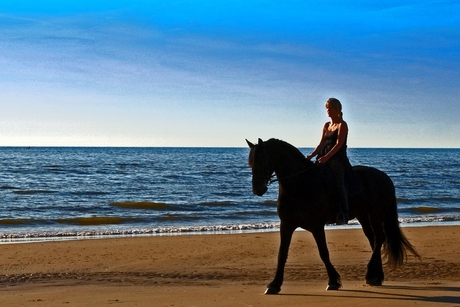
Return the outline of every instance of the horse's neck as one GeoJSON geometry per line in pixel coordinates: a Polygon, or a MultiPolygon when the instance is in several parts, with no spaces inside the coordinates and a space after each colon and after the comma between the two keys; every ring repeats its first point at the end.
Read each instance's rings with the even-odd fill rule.
{"type": "Polygon", "coordinates": [[[276,167],[275,172],[278,178],[292,175],[301,171],[308,167],[310,163],[313,165],[313,163],[309,161],[300,159],[296,156],[290,155],[286,153],[278,156],[276,160],[276,167]]]}

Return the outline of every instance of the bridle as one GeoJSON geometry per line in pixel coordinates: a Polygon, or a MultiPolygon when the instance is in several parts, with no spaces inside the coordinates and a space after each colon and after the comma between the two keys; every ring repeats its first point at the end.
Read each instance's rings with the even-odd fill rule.
{"type": "MultiPolygon", "coordinates": [[[[258,178],[262,179],[266,187],[267,187],[277,180],[272,178],[276,176],[274,173],[274,170],[266,174],[252,174],[253,180],[255,179],[253,178],[258,178]]],[[[264,145],[263,148],[263,152],[265,160],[266,160],[268,170],[269,169],[275,169],[271,167],[274,165],[273,164],[270,159],[265,147],[264,145]]]]}
{"type": "Polygon", "coordinates": [[[279,178],[272,178],[277,176],[273,174],[270,177],[269,181],[268,181],[267,185],[268,187],[271,183],[276,182],[282,180],[288,179],[299,175],[309,170],[316,165],[313,165],[309,167],[296,173],[279,178]]]}
{"type": "MultiPolygon", "coordinates": [[[[315,166],[315,164],[313,164],[313,165],[307,168],[293,174],[287,175],[280,178],[278,178],[274,172],[274,171],[269,175],[265,177],[266,187],[270,186],[272,183],[298,176],[299,175],[309,170],[315,166]]],[[[268,164],[270,168],[274,169],[273,164],[270,159],[265,147],[264,145],[263,148],[263,152],[268,164]]]]}

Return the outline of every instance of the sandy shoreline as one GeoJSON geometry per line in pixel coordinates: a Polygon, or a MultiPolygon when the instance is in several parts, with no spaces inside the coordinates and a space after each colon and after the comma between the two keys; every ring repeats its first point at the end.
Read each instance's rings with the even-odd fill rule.
{"type": "Polygon", "coordinates": [[[370,287],[365,285],[364,276],[371,252],[365,237],[360,229],[327,230],[327,239],[332,262],[342,276],[343,290],[326,292],[327,276],[311,234],[303,231],[297,231],[294,235],[286,268],[285,281],[280,295],[274,296],[263,295],[266,285],[274,276],[278,246],[278,232],[266,233],[119,238],[0,245],[0,306],[100,306],[105,305],[136,306],[296,306],[367,306],[374,301],[381,306],[441,306],[460,306],[460,255],[458,249],[460,241],[460,226],[404,227],[404,233],[422,256],[422,262],[411,257],[406,265],[395,270],[385,267],[385,281],[383,287],[370,287]]]}

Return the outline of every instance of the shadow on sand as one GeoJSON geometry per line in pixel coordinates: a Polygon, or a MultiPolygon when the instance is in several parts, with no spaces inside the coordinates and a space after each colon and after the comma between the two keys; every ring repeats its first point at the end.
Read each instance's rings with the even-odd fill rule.
{"type": "Polygon", "coordinates": [[[308,297],[317,296],[345,298],[353,297],[356,298],[362,298],[370,301],[383,299],[387,300],[404,301],[414,301],[438,303],[460,304],[460,287],[425,286],[397,286],[387,285],[389,286],[375,287],[369,287],[369,290],[344,289],[334,292],[322,295],[312,294],[280,294],[278,295],[295,296],[304,296],[308,297]],[[429,295],[434,292],[446,293],[451,295],[429,295]],[[397,292],[391,291],[396,290],[397,292]]]}

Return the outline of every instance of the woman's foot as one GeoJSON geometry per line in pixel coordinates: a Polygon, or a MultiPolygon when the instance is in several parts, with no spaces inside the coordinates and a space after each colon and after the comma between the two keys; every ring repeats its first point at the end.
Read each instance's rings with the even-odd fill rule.
{"type": "Polygon", "coordinates": [[[340,212],[337,216],[336,221],[336,225],[343,225],[348,224],[348,213],[344,212],[340,212]]]}

